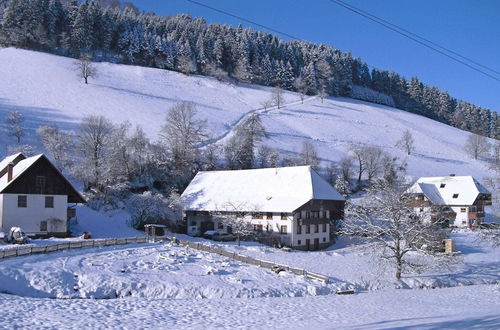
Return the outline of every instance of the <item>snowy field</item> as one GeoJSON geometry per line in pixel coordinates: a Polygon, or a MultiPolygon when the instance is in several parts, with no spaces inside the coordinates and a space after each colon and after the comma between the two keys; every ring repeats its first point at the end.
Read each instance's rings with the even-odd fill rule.
{"type": "Polygon", "coordinates": [[[209,240],[181,235],[175,235],[182,239],[198,241],[210,245],[217,245],[222,248],[255,258],[292,266],[329,276],[338,288],[354,288],[359,291],[368,290],[378,290],[398,287],[419,289],[424,288],[436,288],[468,285],[491,284],[500,283],[500,247],[495,248],[488,242],[481,240],[477,233],[466,230],[457,230],[450,235],[455,244],[455,249],[460,252],[447,264],[431,266],[421,270],[403,275],[400,283],[394,279],[394,266],[381,260],[374,247],[369,244],[355,244],[342,236],[339,241],[326,250],[318,251],[302,251],[294,250],[287,252],[254,242],[242,242],[240,247],[234,242],[216,242],[209,240]]]}
{"type": "Polygon", "coordinates": [[[104,328],[143,329],[171,328],[176,329],[213,329],[220,328],[243,329],[423,329],[498,329],[500,325],[500,313],[498,308],[500,293],[498,286],[484,285],[455,288],[428,290],[386,290],[347,296],[330,295],[317,297],[231,299],[148,299],[130,298],[106,300],[79,299],[75,300],[63,300],[17,297],[0,294],[0,324],[9,328],[98,329],[104,328]]]}
{"type": "Polygon", "coordinates": [[[237,262],[234,260],[168,243],[129,245],[118,247],[95,248],[65,251],[48,254],[13,258],[0,262],[0,292],[29,297],[52,298],[88,298],[105,299],[129,297],[189,299],[280,297],[294,297],[331,294],[336,292],[335,285],[328,285],[284,272],[276,274],[266,269],[237,262]]]}
{"type": "MultiPolygon", "coordinates": [[[[0,114],[15,108],[23,112],[30,130],[24,142],[38,144],[34,129],[42,124],[56,124],[65,129],[76,130],[81,118],[87,115],[103,115],[118,123],[127,120],[133,124],[141,125],[152,139],[157,139],[168,109],[174,104],[184,101],[195,102],[201,119],[206,119],[213,138],[223,142],[237,123],[246,115],[254,111],[261,112],[263,122],[270,136],[265,143],[284,152],[299,153],[303,141],[310,141],[317,149],[320,157],[325,160],[337,160],[346,155],[351,143],[374,144],[409,163],[408,174],[413,177],[446,175],[453,173],[460,175],[473,175],[480,180],[491,174],[484,161],[473,161],[462,149],[469,133],[426,118],[385,106],[344,98],[327,98],[322,103],[318,97],[307,98],[301,105],[299,95],[291,92],[284,93],[286,108],[262,111],[262,102],[269,100],[272,89],[253,85],[224,83],[211,78],[199,76],[188,76],[178,73],[150,68],[104,63],[97,63],[98,77],[86,85],[79,80],[74,70],[74,60],[49,54],[4,47],[0,52],[0,75],[5,83],[0,84],[0,114]],[[415,137],[415,152],[409,157],[393,146],[407,128],[415,137]]],[[[5,153],[7,145],[16,142],[2,133],[2,143],[0,153],[5,153]]]]}

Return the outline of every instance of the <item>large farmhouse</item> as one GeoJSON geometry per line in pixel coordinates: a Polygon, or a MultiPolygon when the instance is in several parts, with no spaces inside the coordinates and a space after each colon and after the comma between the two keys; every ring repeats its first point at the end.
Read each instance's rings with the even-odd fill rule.
{"type": "Polygon", "coordinates": [[[216,230],[222,232],[230,232],[231,228],[225,225],[213,214],[228,213],[234,213],[245,214],[244,218],[252,224],[256,232],[271,233],[279,237],[282,244],[296,249],[311,250],[322,249],[332,244],[332,238],[330,232],[333,221],[342,218],[345,200],[332,186],[323,179],[309,166],[273,168],[244,170],[199,172],[191,182],[182,195],[188,227],[188,235],[195,235],[210,230],[216,230]]]}
{"type": "Polygon", "coordinates": [[[452,175],[444,177],[422,177],[409,188],[408,192],[412,197],[412,204],[417,212],[425,212],[430,215],[433,207],[447,207],[453,211],[449,225],[456,227],[476,227],[483,221],[485,213],[484,208],[485,205],[491,205],[491,193],[483,186],[471,176],[457,176],[452,175]]]}
{"type": "Polygon", "coordinates": [[[28,234],[43,236],[49,235],[58,236],[67,236],[69,218],[75,215],[75,209],[68,207],[68,203],[85,203],[84,199],[52,163],[42,154],[27,158],[19,153],[7,157],[0,162],[0,230],[6,232],[12,227],[20,227],[28,234]]]}

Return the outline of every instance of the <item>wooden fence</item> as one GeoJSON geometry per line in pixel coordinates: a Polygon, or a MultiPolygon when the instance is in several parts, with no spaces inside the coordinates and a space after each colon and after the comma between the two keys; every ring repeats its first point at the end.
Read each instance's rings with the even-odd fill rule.
{"type": "MultiPolygon", "coordinates": [[[[47,253],[65,250],[73,249],[121,245],[132,243],[143,243],[147,242],[146,237],[137,237],[133,238],[93,239],[78,241],[73,241],[50,245],[42,246],[20,247],[0,250],[0,259],[18,256],[47,253]]],[[[229,251],[213,246],[202,244],[202,243],[176,239],[175,237],[166,239],[188,247],[194,249],[219,255],[249,264],[269,269],[278,269],[292,273],[292,274],[304,276],[308,278],[320,281],[324,283],[329,283],[329,277],[321,274],[307,271],[301,268],[297,268],[255,258],[229,251]]]]}
{"type": "Polygon", "coordinates": [[[73,241],[50,245],[42,246],[18,247],[10,249],[4,249],[0,250],[0,259],[8,258],[10,257],[27,255],[34,254],[40,254],[72,249],[86,248],[107,246],[118,245],[122,245],[132,243],[144,243],[147,241],[145,237],[136,237],[132,238],[101,239],[93,239],[78,241],[73,241]]]}
{"type": "Polygon", "coordinates": [[[320,281],[326,284],[329,283],[329,277],[318,273],[310,272],[306,270],[301,268],[297,268],[251,257],[233,252],[228,251],[217,247],[202,244],[202,243],[176,239],[175,237],[171,239],[168,239],[176,243],[198,250],[202,251],[216,254],[239,261],[250,264],[269,269],[280,269],[292,273],[292,274],[304,276],[308,278],[320,281]]]}

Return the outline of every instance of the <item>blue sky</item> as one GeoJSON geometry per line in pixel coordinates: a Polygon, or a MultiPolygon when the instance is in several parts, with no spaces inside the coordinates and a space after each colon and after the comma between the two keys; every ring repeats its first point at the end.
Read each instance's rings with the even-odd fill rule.
{"type": "MultiPolygon", "coordinates": [[[[447,91],[456,97],[500,112],[500,82],[482,75],[435,52],[326,0],[253,0],[249,1],[229,0],[198,0],[198,1],[274,28],[309,41],[331,45],[344,51],[351,51],[354,56],[360,57],[369,64],[379,68],[395,71],[409,78],[416,75],[423,81],[447,91]]],[[[343,0],[346,2],[442,45],[493,69],[500,72],[500,0],[421,0],[417,1],[401,0],[343,0]]],[[[186,13],[196,17],[204,17],[208,23],[216,22],[233,25],[241,23],[245,26],[252,25],[195,5],[183,0],[133,0],[132,2],[142,10],[164,15],[179,13],[186,13]]]]}

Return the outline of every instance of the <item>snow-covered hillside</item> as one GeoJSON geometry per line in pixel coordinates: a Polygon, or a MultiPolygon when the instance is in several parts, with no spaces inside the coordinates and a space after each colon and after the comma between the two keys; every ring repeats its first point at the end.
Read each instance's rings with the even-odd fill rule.
{"type": "MultiPolygon", "coordinates": [[[[181,101],[190,101],[195,103],[201,117],[207,120],[214,139],[224,139],[230,131],[246,114],[256,111],[262,112],[263,123],[271,136],[264,143],[285,152],[300,152],[303,140],[308,140],[315,145],[321,158],[325,160],[337,160],[345,155],[351,143],[357,143],[377,145],[404,160],[407,155],[393,146],[407,128],[412,131],[416,141],[416,150],[407,160],[409,165],[408,174],[414,177],[454,174],[461,175],[473,175],[480,180],[490,175],[485,162],[472,160],[463,150],[464,143],[469,133],[420,116],[388,107],[345,98],[329,98],[321,102],[319,98],[308,98],[302,105],[298,94],[285,92],[286,108],[260,111],[262,101],[269,100],[272,90],[264,87],[220,82],[212,78],[185,75],[163,70],[106,63],[97,63],[98,77],[86,85],[78,78],[74,70],[74,60],[49,54],[3,47],[0,51],[0,78],[0,113],[16,108],[24,113],[31,130],[25,141],[37,144],[34,128],[44,124],[56,124],[65,129],[76,129],[80,119],[89,114],[105,115],[115,122],[129,121],[134,124],[143,126],[151,138],[158,139],[161,126],[169,107],[181,101]]],[[[1,153],[5,153],[8,144],[15,144],[15,139],[1,132],[1,153]]]]}

